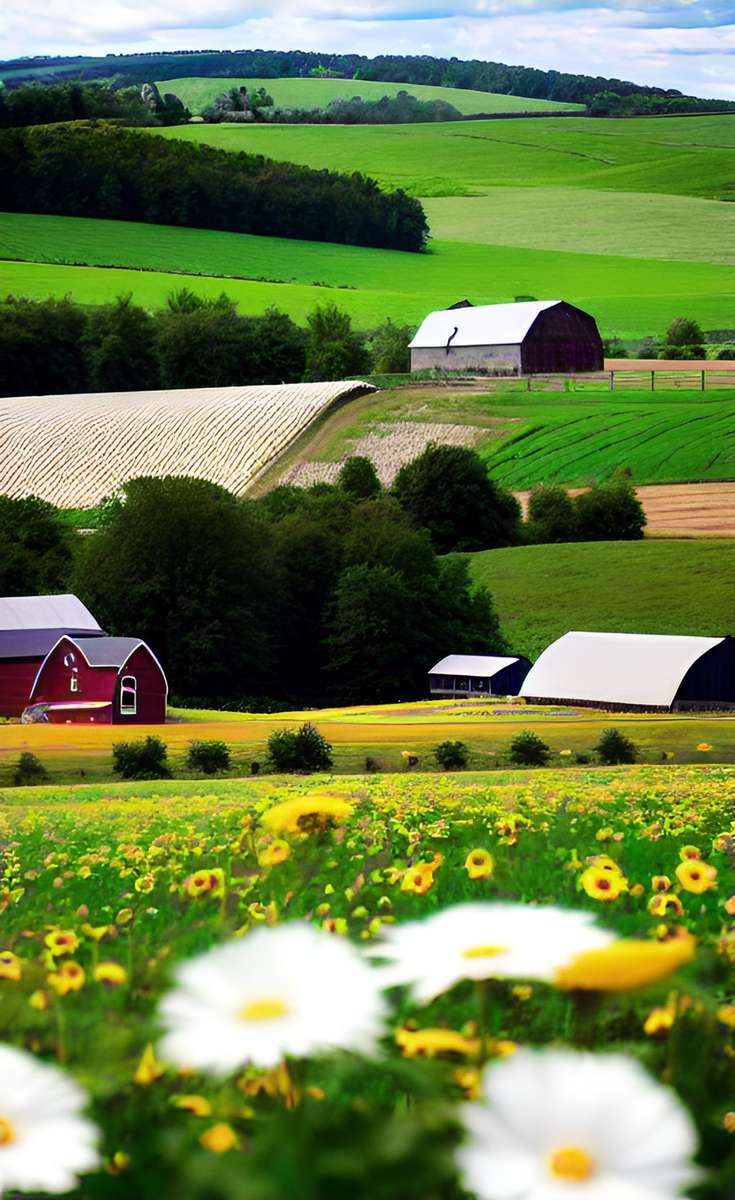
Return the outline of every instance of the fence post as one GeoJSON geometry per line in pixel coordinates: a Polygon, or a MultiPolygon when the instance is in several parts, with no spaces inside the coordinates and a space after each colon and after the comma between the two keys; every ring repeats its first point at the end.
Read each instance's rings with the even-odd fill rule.
{"type": "Polygon", "coordinates": [[[704,391],[705,389],[705,369],[701,369],[701,390],[704,391]]]}
{"type": "Polygon", "coordinates": [[[614,370],[610,370],[610,391],[614,390],[614,370]]]}
{"type": "Polygon", "coordinates": [[[651,390],[654,391],[655,389],[655,369],[651,369],[651,390]]]}

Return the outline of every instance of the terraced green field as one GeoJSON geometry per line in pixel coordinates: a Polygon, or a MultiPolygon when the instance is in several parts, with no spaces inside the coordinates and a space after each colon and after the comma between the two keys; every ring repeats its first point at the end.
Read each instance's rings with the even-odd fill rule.
{"type": "Polygon", "coordinates": [[[401,187],[420,197],[472,195],[500,187],[570,187],[635,193],[650,192],[718,198],[735,197],[733,154],[735,150],[735,115],[670,118],[643,118],[610,120],[559,118],[385,126],[191,125],[154,131],[160,136],[182,138],[231,150],[245,150],[311,166],[367,173],[388,187],[401,187]]]}
{"type": "Polygon", "coordinates": [[[175,93],[193,113],[198,113],[217,96],[233,87],[246,86],[250,91],[262,87],[273,97],[275,107],[308,109],[327,106],[332,100],[359,96],[364,100],[375,100],[405,91],[422,100],[442,100],[452,105],[463,114],[581,110],[583,105],[453,88],[366,80],[290,78],[226,78],[185,77],[157,82],[161,90],[175,93]]]}
{"type": "Polygon", "coordinates": [[[216,295],[225,290],[248,312],[259,312],[274,304],[300,320],[319,302],[332,298],[365,329],[386,318],[417,323],[429,309],[444,307],[467,295],[476,303],[506,302],[521,294],[564,297],[595,314],[605,336],[637,337],[660,332],[679,314],[693,315],[708,329],[735,327],[735,292],[730,268],[722,264],[672,262],[434,240],[428,253],[422,255],[193,229],[75,218],[6,214],[0,215],[0,259],[17,260],[0,262],[0,293],[35,296],[72,294],[83,303],[101,303],[127,291],[151,309],[164,304],[167,294],[184,284],[203,295],[216,295]]]}
{"type": "Polygon", "coordinates": [[[536,546],[486,551],[470,556],[472,578],[490,589],[505,633],[515,652],[535,658],[549,642],[571,629],[598,631],[683,634],[718,636],[732,629],[732,597],[735,586],[735,540],[720,539],[688,541],[664,540],[536,546]]]}

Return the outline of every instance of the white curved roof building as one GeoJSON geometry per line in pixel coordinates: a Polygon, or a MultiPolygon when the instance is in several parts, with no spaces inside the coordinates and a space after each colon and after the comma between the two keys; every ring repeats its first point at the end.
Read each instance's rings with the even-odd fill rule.
{"type": "Polygon", "coordinates": [[[573,631],[566,634],[554,642],[543,652],[526,677],[520,694],[529,699],[628,708],[719,708],[735,704],[735,656],[733,639],[729,637],[711,637],[588,632],[573,631]]]}

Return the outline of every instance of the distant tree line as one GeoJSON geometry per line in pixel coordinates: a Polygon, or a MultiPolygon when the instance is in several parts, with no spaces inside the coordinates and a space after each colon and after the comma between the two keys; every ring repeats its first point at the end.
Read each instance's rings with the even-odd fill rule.
{"type": "Polygon", "coordinates": [[[28,83],[10,90],[0,87],[0,128],[31,126],[73,121],[105,119],[118,121],[127,125],[148,125],[163,123],[155,120],[150,107],[141,98],[140,89],[134,88],[115,89],[107,82],[83,83],[78,80],[63,80],[53,84],[28,83]]]}
{"type": "Polygon", "coordinates": [[[674,95],[661,95],[636,92],[623,95],[607,90],[593,96],[588,104],[589,115],[596,117],[629,117],[651,115],[661,115],[692,114],[735,110],[735,101],[674,95]]]}
{"type": "Polygon", "coordinates": [[[413,329],[386,321],[368,336],[353,330],[349,316],[330,302],[315,308],[302,328],[287,315],[273,308],[258,316],[240,315],[234,302],[224,295],[207,300],[184,288],[170,296],[165,306],[152,315],[126,295],[107,305],[83,306],[70,299],[36,301],[11,297],[0,301],[0,395],[42,395],[169,388],[269,384],[356,377],[369,372],[385,373],[408,370],[408,345],[413,329]]]}
{"type": "Polygon", "coordinates": [[[374,100],[364,100],[358,96],[351,98],[337,98],[323,108],[305,109],[293,108],[275,109],[267,118],[271,123],[306,124],[377,124],[414,123],[461,120],[463,116],[456,107],[444,100],[421,100],[409,93],[402,91],[395,96],[387,96],[374,100]]]}
{"type": "MultiPolygon", "coordinates": [[[[47,81],[54,79],[54,66],[74,63],[82,79],[104,78],[114,75],[124,82],[141,82],[153,78],[161,80],[182,75],[246,78],[308,77],[316,72],[331,77],[442,86],[566,102],[586,103],[599,93],[681,96],[678,90],[648,87],[620,79],[509,65],[497,62],[429,56],[380,55],[372,58],[357,54],[326,54],[299,50],[289,51],[244,50],[232,51],[183,51],[126,55],[109,54],[104,63],[82,58],[47,58],[48,76],[39,72],[42,61],[32,60],[34,77],[47,81]]],[[[4,65],[22,70],[26,63],[15,61],[4,65]]]]}
{"type": "Polygon", "coordinates": [[[0,130],[0,175],[4,210],[131,220],[416,251],[423,249],[429,230],[421,202],[400,191],[384,193],[375,181],[356,173],[346,175],[280,162],[242,152],[234,153],[175,139],[167,140],[110,125],[71,124],[0,130]]]}

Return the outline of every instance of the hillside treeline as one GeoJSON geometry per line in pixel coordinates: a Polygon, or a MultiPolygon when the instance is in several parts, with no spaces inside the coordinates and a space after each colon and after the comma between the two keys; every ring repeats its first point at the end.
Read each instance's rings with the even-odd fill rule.
{"type": "Polygon", "coordinates": [[[620,95],[611,91],[605,91],[594,96],[588,104],[588,115],[595,117],[628,117],[652,115],[684,115],[714,113],[735,109],[735,101],[673,95],[658,95],[635,93],[620,95]]]}
{"type": "Polygon", "coordinates": [[[63,81],[45,86],[37,83],[29,83],[10,90],[0,88],[0,128],[40,125],[79,120],[104,119],[116,120],[129,125],[141,125],[152,124],[152,113],[142,100],[138,88],[113,89],[108,83],[84,84],[77,80],[63,81]]]}
{"type": "Polygon", "coordinates": [[[383,373],[408,370],[408,344],[414,330],[386,321],[369,335],[353,331],[349,316],[330,302],[315,308],[302,328],[275,308],[259,316],[240,315],[234,302],[223,294],[213,299],[200,298],[185,288],[171,295],[163,309],[151,314],[124,295],[109,305],[83,306],[70,299],[36,301],[11,297],[0,301],[0,396],[43,395],[285,383],[353,378],[372,371],[383,373]]]}
{"type": "Polygon", "coordinates": [[[187,76],[266,78],[307,76],[324,68],[326,72],[344,78],[453,87],[558,101],[585,103],[598,93],[608,91],[623,95],[630,93],[668,95],[681,95],[678,91],[645,86],[617,79],[476,60],[445,59],[427,55],[414,56],[380,55],[373,58],[357,54],[324,54],[298,50],[286,51],[243,50],[239,51],[196,51],[107,56],[104,63],[77,58],[71,59],[49,58],[47,75],[39,73],[42,63],[35,59],[31,65],[22,61],[4,64],[17,70],[32,65],[35,79],[53,80],[54,65],[77,64],[81,78],[107,78],[113,75],[125,82],[143,82],[152,78],[161,80],[187,76]]]}
{"type": "Polygon", "coordinates": [[[421,100],[409,93],[402,91],[395,96],[385,96],[376,100],[364,100],[358,96],[351,98],[337,98],[323,108],[305,109],[275,109],[266,115],[266,119],[272,123],[305,124],[372,124],[415,123],[462,120],[462,115],[456,107],[444,100],[421,100]]]}
{"type": "Polygon", "coordinates": [[[0,498],[0,586],[5,594],[74,591],[90,606],[108,633],[143,637],[162,660],[175,697],[243,705],[253,696],[260,707],[268,697],[297,704],[342,701],[405,699],[426,694],[426,670],[446,652],[503,652],[504,644],[488,593],[471,589],[465,560],[439,559],[426,531],[416,528],[395,499],[379,494],[367,497],[338,486],[309,489],[280,488],[258,501],[242,500],[203,479],[142,479],[125,484],[124,498],[108,504],[102,528],[84,540],[69,532],[54,509],[40,501],[0,498]]]}
{"type": "Polygon", "coordinates": [[[357,173],[346,175],[271,160],[242,152],[234,153],[178,140],[166,140],[110,125],[77,124],[0,130],[0,175],[4,210],[119,219],[416,251],[423,249],[429,229],[421,203],[401,191],[385,193],[375,181],[357,173]]]}

